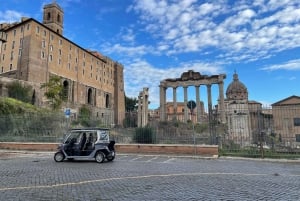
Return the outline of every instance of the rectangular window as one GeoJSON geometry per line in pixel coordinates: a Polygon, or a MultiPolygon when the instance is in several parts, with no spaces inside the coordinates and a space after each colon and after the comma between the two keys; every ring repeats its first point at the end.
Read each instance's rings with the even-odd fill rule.
{"type": "Polygon", "coordinates": [[[46,36],[46,30],[44,30],[43,35],[46,36]]]}
{"type": "Polygon", "coordinates": [[[52,60],[52,55],[49,55],[49,59],[51,63],[52,60]]]}
{"type": "Polygon", "coordinates": [[[42,44],[42,48],[45,48],[46,44],[45,46],[45,41],[43,39],[42,44]]]}
{"type": "Polygon", "coordinates": [[[16,30],[14,30],[14,36],[16,36],[16,30]]]}
{"type": "Polygon", "coordinates": [[[27,24],[27,30],[31,29],[30,28],[30,24],[27,24]]]}
{"type": "Polygon", "coordinates": [[[22,49],[19,49],[19,54],[17,55],[21,56],[22,54],[22,49]]]}
{"type": "Polygon", "coordinates": [[[52,53],[53,49],[53,46],[51,44],[50,46],[50,50],[52,53]]]}
{"type": "Polygon", "coordinates": [[[39,33],[39,26],[37,26],[36,29],[36,33],[39,33]]]}
{"type": "Polygon", "coordinates": [[[295,136],[296,138],[296,142],[300,142],[300,134],[296,134],[295,136]]]}
{"type": "Polygon", "coordinates": [[[45,52],[42,51],[41,54],[41,58],[44,59],[45,57],[45,52]]]}
{"type": "Polygon", "coordinates": [[[1,72],[2,74],[4,71],[4,67],[2,65],[1,72]]]}
{"type": "Polygon", "coordinates": [[[300,118],[294,118],[294,126],[300,126],[300,118]]]}
{"type": "Polygon", "coordinates": [[[62,55],[62,52],[60,48],[59,51],[59,55],[62,55]]]}
{"type": "Polygon", "coordinates": [[[12,70],[12,64],[10,64],[10,70],[12,70]]]}
{"type": "Polygon", "coordinates": [[[62,41],[63,40],[59,39],[59,45],[62,45],[62,41]]]}
{"type": "Polygon", "coordinates": [[[11,53],[11,58],[9,59],[13,60],[14,56],[13,55],[13,50],[11,53]]]}
{"type": "Polygon", "coordinates": [[[12,44],[12,49],[14,49],[15,43],[15,41],[13,41],[12,44]]]}

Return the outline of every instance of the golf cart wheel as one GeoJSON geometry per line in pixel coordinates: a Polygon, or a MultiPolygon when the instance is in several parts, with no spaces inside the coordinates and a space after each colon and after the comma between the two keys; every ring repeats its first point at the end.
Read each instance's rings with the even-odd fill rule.
{"type": "Polygon", "coordinates": [[[56,162],[62,162],[65,158],[64,154],[61,152],[57,152],[56,154],[55,152],[54,159],[56,162]]]}
{"type": "Polygon", "coordinates": [[[107,160],[109,161],[113,161],[115,158],[115,151],[111,151],[113,152],[107,156],[107,160]]]}
{"type": "Polygon", "coordinates": [[[101,163],[105,160],[105,156],[103,152],[99,151],[98,151],[95,156],[95,159],[97,163],[101,163]]]}

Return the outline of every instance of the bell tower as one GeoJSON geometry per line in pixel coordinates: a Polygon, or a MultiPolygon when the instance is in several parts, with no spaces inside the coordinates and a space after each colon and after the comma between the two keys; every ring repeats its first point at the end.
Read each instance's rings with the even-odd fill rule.
{"type": "Polygon", "coordinates": [[[50,28],[51,29],[55,32],[61,35],[63,34],[63,21],[64,13],[60,6],[55,2],[57,1],[53,1],[53,3],[45,5],[44,7],[43,20],[43,24],[50,28]]]}

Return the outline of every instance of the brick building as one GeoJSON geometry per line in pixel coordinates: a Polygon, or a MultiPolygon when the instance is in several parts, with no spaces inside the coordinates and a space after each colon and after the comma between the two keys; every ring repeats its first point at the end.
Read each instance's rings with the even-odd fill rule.
{"type": "Polygon", "coordinates": [[[273,116],[274,122],[274,132],[278,135],[285,146],[299,147],[300,145],[300,97],[295,95],[293,95],[277,102],[273,104],[272,105],[273,116]]]}
{"type": "Polygon", "coordinates": [[[30,83],[35,83],[33,87],[33,102],[39,106],[47,106],[47,101],[44,96],[44,92],[38,86],[49,81],[50,75],[56,75],[61,77],[62,83],[67,94],[68,101],[63,107],[71,108],[72,112],[75,116],[82,104],[90,107],[94,116],[110,124],[121,124],[124,118],[125,106],[124,90],[123,65],[95,51],[86,50],[63,36],[63,25],[64,13],[60,6],[55,2],[44,6],[43,22],[41,23],[32,18],[22,18],[21,22],[0,24],[0,33],[1,39],[0,47],[0,96],[6,96],[5,82],[1,82],[1,80],[7,80],[7,78],[24,81],[30,83]]]}

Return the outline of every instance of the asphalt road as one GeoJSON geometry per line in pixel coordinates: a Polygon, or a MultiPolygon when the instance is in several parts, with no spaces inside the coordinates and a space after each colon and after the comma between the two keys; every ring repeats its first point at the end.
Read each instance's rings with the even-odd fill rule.
{"type": "Polygon", "coordinates": [[[140,155],[117,155],[115,161],[99,164],[93,161],[77,161],[56,163],[53,159],[53,153],[16,153],[0,151],[0,200],[41,201],[58,200],[69,201],[74,200],[78,201],[125,200],[181,200],[296,200],[300,200],[300,162],[247,160],[237,159],[205,159],[181,157],[140,155]]]}

